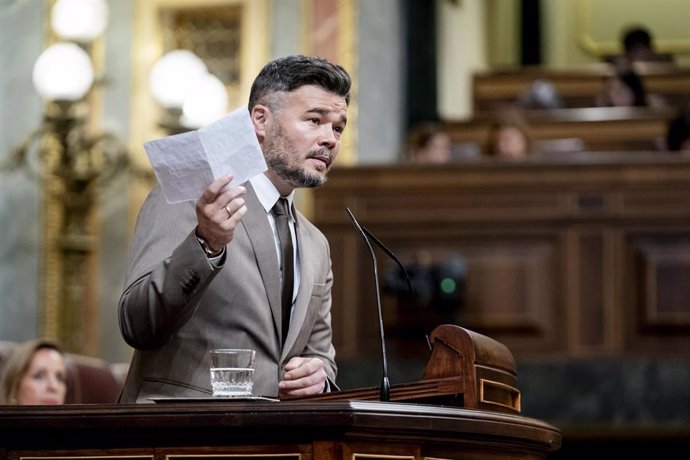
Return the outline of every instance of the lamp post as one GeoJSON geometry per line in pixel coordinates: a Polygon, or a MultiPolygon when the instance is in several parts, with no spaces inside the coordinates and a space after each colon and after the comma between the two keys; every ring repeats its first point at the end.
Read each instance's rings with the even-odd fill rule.
{"type": "Polygon", "coordinates": [[[115,136],[107,133],[92,135],[89,129],[89,95],[94,83],[94,71],[88,49],[92,40],[103,32],[107,23],[108,7],[105,0],[56,0],[51,11],[51,24],[56,35],[63,40],[45,49],[34,64],[33,84],[45,103],[42,125],[8,156],[9,168],[25,167],[42,181],[44,222],[41,292],[41,335],[60,341],[66,350],[86,354],[97,354],[94,326],[97,318],[94,290],[97,278],[92,267],[97,242],[92,223],[99,187],[129,167],[127,150],[115,136]]]}
{"type": "Polygon", "coordinates": [[[202,127],[226,114],[228,110],[228,94],[225,85],[215,76],[209,73],[204,62],[191,51],[177,49],[164,54],[154,65],[149,76],[149,88],[152,95],[164,112],[159,124],[169,135],[202,127]]]}
{"type": "MultiPolygon", "coordinates": [[[[106,0],[56,0],[51,8],[51,27],[58,42],[46,48],[36,61],[32,75],[34,85],[44,102],[42,125],[5,158],[4,169],[22,168],[36,176],[43,186],[43,237],[42,241],[40,335],[60,341],[66,350],[89,355],[98,355],[98,311],[96,299],[98,238],[95,230],[96,206],[102,187],[122,172],[129,173],[128,177],[143,178],[149,183],[154,179],[150,170],[142,171],[129,161],[129,156],[123,143],[110,133],[93,133],[90,113],[94,83],[98,84],[90,55],[93,40],[104,32],[107,22],[108,10],[106,0]]],[[[228,97],[225,86],[215,77],[209,74],[205,64],[191,52],[178,50],[163,57],[151,74],[151,91],[166,113],[160,124],[170,134],[199,128],[227,113],[228,97]]]]}

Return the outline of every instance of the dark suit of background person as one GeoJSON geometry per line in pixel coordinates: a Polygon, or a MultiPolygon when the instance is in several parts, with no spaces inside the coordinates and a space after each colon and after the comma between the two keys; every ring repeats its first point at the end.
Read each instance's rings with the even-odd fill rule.
{"type": "Polygon", "coordinates": [[[214,181],[195,204],[188,202],[168,205],[158,186],[148,195],[138,217],[124,292],[119,303],[120,329],[127,343],[136,349],[119,403],[147,402],[156,397],[207,397],[211,396],[208,351],[214,348],[251,348],[256,350],[253,395],[288,397],[324,391],[334,384],[337,371],[331,325],[331,290],[333,281],[329,245],[323,234],[292,206],[294,188],[320,186],[339,149],[349,102],[350,78],[344,69],[319,58],[292,56],[274,60],[264,67],[253,84],[248,106],[269,170],[241,186],[221,192],[229,177],[214,181]],[[284,346],[281,335],[281,275],[272,225],[271,208],[280,195],[289,197],[294,220],[299,286],[293,296],[293,314],[284,346]],[[293,162],[292,174],[280,170],[275,158],[286,158],[293,162]],[[290,372],[284,375],[286,363],[290,372]]]}

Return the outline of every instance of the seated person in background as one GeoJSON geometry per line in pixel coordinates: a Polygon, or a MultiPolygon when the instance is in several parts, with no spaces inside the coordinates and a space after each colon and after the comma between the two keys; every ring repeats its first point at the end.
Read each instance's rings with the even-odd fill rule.
{"type": "Polygon", "coordinates": [[[519,97],[517,101],[517,106],[522,109],[533,110],[546,110],[564,108],[565,106],[558,90],[554,84],[550,80],[543,78],[537,78],[530,85],[519,97]]]}
{"type": "Polygon", "coordinates": [[[666,148],[670,151],[690,151],[690,108],[688,108],[669,122],[666,138],[666,148]]]}
{"type": "Polygon", "coordinates": [[[525,159],[531,154],[533,147],[533,138],[529,127],[527,123],[518,113],[511,113],[501,115],[490,129],[488,143],[488,154],[495,157],[516,160],[525,159]]]}
{"type": "Polygon", "coordinates": [[[64,404],[67,390],[66,384],[67,374],[63,351],[56,343],[43,339],[35,339],[24,343],[13,349],[4,366],[0,380],[0,404],[25,405],[53,405],[64,404]]]}
{"type": "Polygon", "coordinates": [[[597,97],[596,105],[603,107],[643,107],[647,106],[647,97],[643,82],[637,73],[630,69],[618,71],[617,73],[606,80],[601,92],[597,97]]]}
{"type": "Polygon", "coordinates": [[[646,27],[639,25],[635,25],[624,29],[621,38],[622,54],[618,56],[609,57],[609,61],[617,66],[624,65],[629,65],[639,63],[658,63],[673,64],[673,59],[671,55],[657,53],[655,49],[654,40],[651,33],[646,27]]]}
{"type": "Polygon", "coordinates": [[[657,95],[652,95],[647,93],[642,77],[631,68],[622,68],[616,72],[616,74],[607,79],[602,89],[601,93],[597,96],[596,105],[600,107],[646,107],[657,108],[666,106],[665,101],[657,95]]]}
{"type": "Polygon", "coordinates": [[[427,122],[415,126],[410,131],[408,138],[408,158],[410,162],[420,164],[443,164],[452,161],[452,145],[450,135],[441,123],[433,122],[427,122]]]}

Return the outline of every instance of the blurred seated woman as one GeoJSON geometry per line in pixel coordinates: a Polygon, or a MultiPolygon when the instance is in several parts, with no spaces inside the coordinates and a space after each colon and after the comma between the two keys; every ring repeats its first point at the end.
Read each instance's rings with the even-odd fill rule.
{"type": "Polygon", "coordinates": [[[519,160],[527,158],[532,152],[533,146],[533,140],[530,129],[526,122],[520,115],[510,113],[500,117],[490,128],[488,143],[488,154],[495,157],[513,160],[519,160]]]}
{"type": "Polygon", "coordinates": [[[67,390],[66,381],[67,374],[63,351],[56,343],[43,339],[36,339],[23,343],[12,350],[3,368],[0,378],[0,404],[23,405],[53,405],[64,404],[67,390]]]}
{"type": "Polygon", "coordinates": [[[420,124],[411,129],[408,138],[408,158],[410,162],[420,164],[442,164],[452,162],[452,144],[450,135],[441,123],[429,122],[420,124]]]}

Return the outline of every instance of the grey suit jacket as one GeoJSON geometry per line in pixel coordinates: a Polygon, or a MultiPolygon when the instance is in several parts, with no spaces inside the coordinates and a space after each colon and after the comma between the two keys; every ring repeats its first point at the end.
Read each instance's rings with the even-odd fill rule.
{"type": "Polygon", "coordinates": [[[278,261],[271,227],[267,216],[250,183],[246,183],[247,192],[245,196],[247,211],[227,248],[223,265],[217,269],[210,263],[195,237],[196,216],[193,202],[167,204],[159,186],[155,187],[144,202],[137,221],[125,288],[119,303],[119,325],[125,341],[135,349],[126,381],[119,402],[151,402],[150,398],[169,397],[196,398],[211,395],[208,350],[215,348],[251,348],[257,350],[253,395],[276,396],[283,365],[294,356],[317,357],[323,360],[329,381],[334,383],[337,372],[331,325],[331,290],[333,280],[329,246],[325,236],[300,213],[295,212],[301,281],[285,346],[281,346],[281,287],[278,261]]]}

